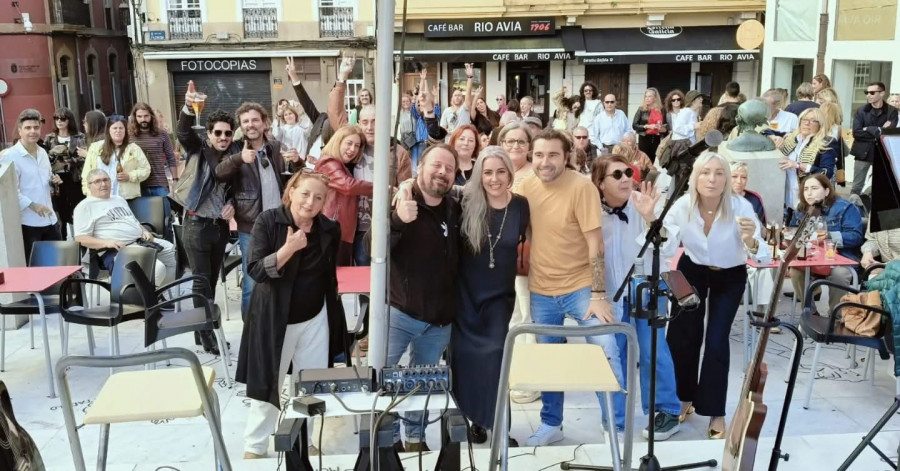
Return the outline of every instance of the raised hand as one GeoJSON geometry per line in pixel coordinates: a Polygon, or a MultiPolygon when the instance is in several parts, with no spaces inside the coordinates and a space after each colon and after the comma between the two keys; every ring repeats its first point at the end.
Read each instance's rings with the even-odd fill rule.
{"type": "Polygon", "coordinates": [[[483,86],[479,86],[475,91],[474,90],[473,97],[477,98],[482,96],[482,95],[484,88],[483,86]]]}
{"type": "Polygon", "coordinates": [[[424,67],[420,70],[420,80],[425,81],[423,80],[427,80],[427,69],[428,68],[424,67]]]}
{"type": "Polygon", "coordinates": [[[291,80],[292,83],[297,81],[297,73],[293,57],[288,57],[287,62],[285,68],[286,72],[291,80]]]}
{"type": "Polygon", "coordinates": [[[340,66],[339,65],[338,77],[340,81],[346,81],[352,72],[354,68],[356,60],[355,52],[350,56],[343,56],[340,66]]]}
{"type": "Polygon", "coordinates": [[[185,94],[185,105],[190,109],[193,103],[193,99],[196,93],[196,89],[193,80],[189,81],[187,90],[185,94]]]}
{"type": "Polygon", "coordinates": [[[398,217],[405,223],[410,223],[416,220],[418,211],[417,204],[416,200],[403,200],[397,203],[396,209],[398,217]]]}
{"type": "Polygon", "coordinates": [[[257,154],[255,150],[250,147],[249,140],[245,138],[244,141],[244,146],[241,153],[241,158],[243,162],[247,164],[251,164],[255,162],[257,154]]]}
{"type": "Polygon", "coordinates": [[[474,67],[472,63],[466,63],[464,64],[465,68],[465,71],[468,79],[472,79],[474,75],[474,67]]]}
{"type": "Polygon", "coordinates": [[[635,206],[635,210],[639,213],[646,222],[652,222],[655,218],[655,209],[657,204],[661,197],[661,193],[654,187],[651,182],[641,182],[640,192],[633,191],[631,198],[635,206]]]}

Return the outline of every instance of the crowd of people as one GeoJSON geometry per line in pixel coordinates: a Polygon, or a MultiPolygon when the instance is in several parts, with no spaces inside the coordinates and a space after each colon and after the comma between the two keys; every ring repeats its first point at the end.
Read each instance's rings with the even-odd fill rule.
{"type": "MultiPolygon", "coordinates": [[[[630,123],[615,96],[586,81],[571,97],[567,86],[553,96],[557,112],[545,126],[528,96],[515,101],[499,94],[491,110],[467,63],[465,88],[451,92],[449,104],[442,109],[423,69],[416,89],[402,95],[398,136],[392,141],[391,184],[395,193],[390,219],[390,304],[387,364],[396,364],[407,351],[411,365],[439,363],[448,347],[455,399],[471,424],[470,441],[485,442],[492,427],[504,340],[510,325],[529,322],[561,326],[567,317],[584,326],[613,322],[633,322],[639,338],[643,411],[654,423],[657,439],[669,439],[692,414],[708,417],[708,438],[724,437],[730,355],[729,333],[744,292],[748,257],[764,263],[774,255],[764,237],[766,220],[761,197],[747,188],[749,168],[707,151],[694,162],[686,195],[667,194],[656,160],[698,142],[713,128],[732,138],[739,105],[747,100],[736,82],[729,83],[715,105],[697,91],[647,89],[630,123]],[[648,405],[651,326],[630,317],[629,299],[613,301],[611,293],[623,282],[667,196],[677,199],[662,223],[669,235],[661,251],[663,270],[680,245],[685,251],[676,264],[700,297],[700,307],[687,312],[675,306],[668,331],[659,343],[656,411],[648,405]]],[[[17,167],[26,259],[33,241],[61,239],[59,222],[71,224],[74,239],[97,254],[104,269],[113,266],[118,249],[135,242],[158,249],[157,284],[173,278],[175,261],[169,220],[162,235],[143,230],[127,203],[138,196],[165,196],[181,155],[194,174],[181,205],[182,241],[200,293],[214,287],[229,238],[229,220],[235,219],[244,275],[241,303],[243,329],[236,378],[246,384],[251,406],[245,433],[245,459],[265,457],[281,406],[281,385],[291,363],[293,370],[328,367],[350,358],[343,309],[337,295],[336,266],[369,265],[376,126],[392,125],[376,119],[373,93],[363,88],[353,109],[343,105],[355,58],[344,57],[324,113],[313,104],[290,59],[285,69],[298,99],[278,102],[272,116],[257,102],[209,113],[202,133],[195,130],[194,91],[189,87],[172,134],[148,104],[136,104],[129,117],[88,112],[81,133],[70,110],[56,110],[54,131],[40,140],[43,117],[33,109],[18,116],[19,142],[2,156],[17,167]]],[[[825,75],[799,86],[790,105],[781,89],[771,89],[758,98],[768,106],[768,123],[761,130],[784,156],[779,166],[786,176],[786,220],[795,226],[808,205],[824,203],[823,227],[841,254],[868,265],[900,254],[898,230],[870,234],[857,206],[835,194],[846,154],[855,156],[854,194],[860,193],[879,130],[897,125],[897,109],[885,102],[885,85],[875,81],[866,88],[867,103],[856,112],[849,151],[841,125],[842,108],[825,75]]],[[[528,446],[548,445],[563,439],[563,392],[512,392],[514,402],[542,401],[541,425],[527,441],[528,446]]],[[[424,451],[427,414],[411,412],[393,424],[396,450],[424,451]]],[[[620,384],[627,368],[623,344],[613,336],[587,337],[587,341],[602,347],[620,384]]],[[[624,396],[617,394],[610,412],[620,433],[625,428],[624,396]]],[[[852,268],[837,268],[816,275],[848,283],[852,268]]],[[[211,330],[197,339],[208,352],[219,353],[211,330]]],[[[525,341],[559,344],[563,338],[543,336],[525,341]]],[[[791,274],[795,291],[803,292],[803,275],[791,274]]],[[[650,251],[640,263],[651,266],[650,251]]]]}

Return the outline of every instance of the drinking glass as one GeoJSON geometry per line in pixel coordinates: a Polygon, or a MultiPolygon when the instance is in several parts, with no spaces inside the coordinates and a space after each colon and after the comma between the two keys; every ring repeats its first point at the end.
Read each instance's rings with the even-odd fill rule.
{"type": "Polygon", "coordinates": [[[825,248],[825,258],[828,260],[834,260],[836,257],[836,246],[834,240],[827,240],[824,242],[825,248]]]}
{"type": "Polygon", "coordinates": [[[205,103],[207,98],[206,94],[199,92],[195,92],[192,97],[192,108],[196,117],[196,124],[193,128],[204,128],[200,123],[200,117],[205,107],[205,103]]]}

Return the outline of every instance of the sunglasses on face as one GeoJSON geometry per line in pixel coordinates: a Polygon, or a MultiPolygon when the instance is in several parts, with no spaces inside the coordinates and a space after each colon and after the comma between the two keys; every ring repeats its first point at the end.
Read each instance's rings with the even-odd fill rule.
{"type": "Polygon", "coordinates": [[[604,101],[605,104],[614,104],[617,102],[614,100],[612,101],[604,101]]]}
{"type": "Polygon", "coordinates": [[[574,139],[580,140],[584,140],[588,139],[588,136],[579,136],[577,135],[572,137],[576,138],[574,139]]]}
{"type": "Polygon", "coordinates": [[[673,97],[671,101],[674,102],[681,102],[682,100],[682,98],[678,97],[673,97]]]}
{"type": "Polygon", "coordinates": [[[233,135],[233,131],[231,130],[214,130],[213,133],[215,137],[220,137],[224,134],[225,137],[232,137],[233,135]]]}
{"type": "Polygon", "coordinates": [[[632,168],[628,168],[624,170],[617,170],[605,176],[609,177],[613,177],[614,180],[618,180],[622,179],[623,175],[628,178],[632,178],[634,174],[634,170],[632,168]]]}
{"type": "Polygon", "coordinates": [[[866,95],[874,95],[878,93],[882,92],[882,90],[867,90],[865,91],[866,95]]]}
{"type": "Polygon", "coordinates": [[[55,116],[54,119],[56,121],[68,121],[68,118],[64,116],[55,116]]]}

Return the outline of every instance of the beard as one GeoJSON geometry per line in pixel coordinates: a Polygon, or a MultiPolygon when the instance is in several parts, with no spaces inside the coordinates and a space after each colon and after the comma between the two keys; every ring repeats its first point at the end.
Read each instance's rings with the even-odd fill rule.
{"type": "Polygon", "coordinates": [[[149,129],[151,125],[151,122],[147,121],[138,122],[141,129],[149,129]]]}
{"type": "Polygon", "coordinates": [[[451,182],[449,179],[437,177],[432,177],[426,184],[421,186],[422,191],[432,197],[441,198],[447,194],[451,187],[451,182]]]}

